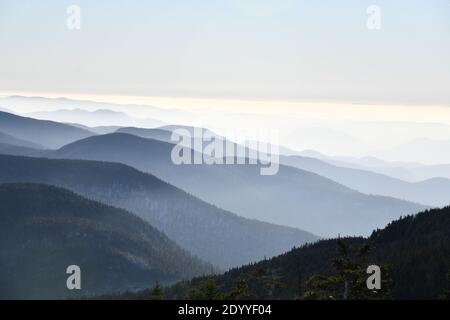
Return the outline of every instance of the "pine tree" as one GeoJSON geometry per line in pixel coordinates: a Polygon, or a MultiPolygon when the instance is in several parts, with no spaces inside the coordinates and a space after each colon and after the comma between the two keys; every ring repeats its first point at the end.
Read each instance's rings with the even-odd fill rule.
{"type": "Polygon", "coordinates": [[[277,292],[285,286],[284,284],[273,270],[267,270],[261,266],[257,266],[247,282],[251,284],[252,290],[256,297],[260,299],[272,299],[277,297],[277,292]]]}
{"type": "Polygon", "coordinates": [[[162,300],[163,296],[163,291],[158,281],[157,281],[154,286],[151,292],[151,300],[162,300]]]}
{"type": "Polygon", "coordinates": [[[316,275],[308,279],[305,283],[306,292],[298,299],[337,299],[341,300],[372,299],[386,299],[390,298],[390,277],[385,267],[383,268],[382,287],[380,290],[368,290],[366,283],[367,276],[366,272],[367,260],[372,249],[372,242],[367,242],[355,253],[350,246],[341,239],[337,239],[338,257],[333,260],[334,275],[316,275]]]}
{"type": "Polygon", "coordinates": [[[223,295],[220,290],[219,286],[216,283],[214,276],[210,276],[202,280],[199,284],[192,287],[186,295],[186,299],[191,300],[218,300],[223,299],[223,295]]]}
{"type": "Polygon", "coordinates": [[[251,294],[246,280],[241,278],[237,281],[235,286],[233,287],[231,291],[226,297],[227,300],[245,300],[252,299],[253,295],[251,294]]]}

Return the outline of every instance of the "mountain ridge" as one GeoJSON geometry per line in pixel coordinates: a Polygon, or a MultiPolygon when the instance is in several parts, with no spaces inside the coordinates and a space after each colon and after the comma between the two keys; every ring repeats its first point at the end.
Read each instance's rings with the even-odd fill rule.
{"type": "Polygon", "coordinates": [[[75,127],[52,121],[42,120],[38,120],[31,118],[24,117],[0,111],[0,127],[2,132],[17,138],[31,142],[35,144],[49,148],[58,148],[69,143],[94,135],[94,133],[75,127]]]}
{"type": "Polygon", "coordinates": [[[156,281],[167,283],[213,272],[212,266],[195,258],[180,248],[165,235],[138,217],[126,211],[84,198],[70,191],[52,186],[40,184],[22,183],[24,184],[0,184],[1,214],[0,229],[0,258],[0,297],[34,299],[62,298],[105,293],[112,290],[123,291],[143,288],[156,281]],[[66,289],[66,267],[74,264],[79,265],[82,271],[82,290],[73,292],[66,289]]]}

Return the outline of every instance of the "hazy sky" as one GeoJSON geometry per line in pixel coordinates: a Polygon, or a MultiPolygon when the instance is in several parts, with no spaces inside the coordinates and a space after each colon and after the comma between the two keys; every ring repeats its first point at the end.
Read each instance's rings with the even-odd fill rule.
{"type": "Polygon", "coordinates": [[[110,0],[34,1],[0,0],[0,90],[10,92],[32,92],[162,96],[210,96],[234,98],[312,99],[338,101],[390,102],[450,105],[450,0],[390,0],[384,1],[344,0],[202,0],[144,1],[140,0],[118,1],[110,0]],[[81,8],[81,30],[68,31],[66,8],[74,3],[81,8]],[[381,30],[369,30],[366,25],[368,17],[366,10],[373,3],[381,8],[381,30]]]}

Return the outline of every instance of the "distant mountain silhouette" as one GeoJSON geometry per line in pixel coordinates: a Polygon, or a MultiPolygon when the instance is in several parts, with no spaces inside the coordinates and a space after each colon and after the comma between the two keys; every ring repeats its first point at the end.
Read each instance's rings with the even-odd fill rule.
{"type": "Polygon", "coordinates": [[[414,165],[403,165],[403,167],[401,163],[396,164],[395,162],[394,165],[371,167],[359,167],[358,169],[375,172],[378,173],[402,180],[410,182],[422,182],[420,181],[436,178],[445,178],[450,179],[450,163],[445,163],[433,165],[424,165],[420,164],[414,165]]]}
{"type": "Polygon", "coordinates": [[[408,182],[385,175],[369,171],[336,166],[317,159],[297,156],[282,156],[280,161],[284,164],[312,172],[335,181],[355,190],[368,194],[388,196],[432,206],[445,206],[450,204],[450,179],[440,178],[429,179],[424,181],[413,183],[408,182]]]}
{"type": "Polygon", "coordinates": [[[174,165],[171,159],[172,144],[125,134],[114,133],[107,135],[92,137],[70,144],[50,154],[51,157],[98,160],[120,162],[150,173],[208,202],[246,217],[301,228],[322,236],[347,235],[366,235],[375,228],[383,226],[401,215],[417,212],[426,207],[420,205],[387,197],[365,195],[316,174],[295,168],[282,165],[277,175],[269,176],[260,176],[260,165],[174,165]]]}
{"type": "Polygon", "coordinates": [[[66,190],[44,185],[28,184],[2,184],[0,188],[0,276],[0,299],[39,299],[72,297],[139,289],[150,285],[156,281],[167,283],[211,272],[212,266],[204,263],[188,254],[162,233],[129,212],[86,199],[66,190]],[[81,291],[69,291],[66,287],[66,267],[76,264],[81,268],[81,291]]]}
{"type": "Polygon", "coordinates": [[[50,148],[58,148],[64,145],[75,141],[84,138],[94,135],[94,133],[75,127],[51,121],[46,121],[23,117],[4,112],[0,112],[0,130],[4,133],[15,137],[19,139],[25,140],[38,145],[50,148]]]}
{"type": "Polygon", "coordinates": [[[86,126],[95,127],[106,123],[109,126],[127,126],[134,125],[146,127],[158,127],[164,125],[164,122],[153,119],[140,119],[134,118],[125,113],[106,109],[100,109],[93,111],[89,111],[78,108],[73,109],[63,109],[52,111],[48,111],[34,112],[26,115],[37,119],[57,121],[62,123],[73,122],[79,123],[86,126]]]}
{"type": "Polygon", "coordinates": [[[299,156],[317,159],[335,166],[374,172],[409,182],[418,182],[434,178],[446,178],[450,179],[450,164],[425,165],[417,162],[399,161],[388,161],[373,157],[354,158],[350,157],[336,157],[328,156],[312,150],[299,151],[295,151],[284,148],[280,148],[280,154],[287,156],[299,156]]]}
{"type": "Polygon", "coordinates": [[[386,167],[400,167],[409,168],[416,167],[422,165],[421,163],[409,161],[387,161],[376,157],[370,156],[361,157],[361,158],[345,156],[331,156],[312,150],[295,151],[284,148],[289,151],[282,154],[287,155],[293,155],[314,158],[339,166],[360,169],[364,169],[386,167]]]}
{"type": "MultiPolygon", "coordinates": [[[[194,114],[180,109],[170,108],[161,108],[149,105],[127,104],[118,104],[88,100],[79,100],[64,98],[49,98],[36,96],[32,97],[15,95],[1,98],[0,99],[0,105],[11,110],[15,110],[18,112],[30,112],[27,110],[71,110],[75,109],[90,110],[134,110],[142,113],[144,109],[151,119],[167,123],[183,123],[195,121],[198,117],[194,114]]],[[[123,124],[129,126],[140,126],[149,127],[145,125],[145,118],[144,122],[123,124]]],[[[98,126],[111,125],[100,119],[102,123],[94,124],[83,124],[91,126],[98,126]]],[[[72,122],[75,120],[72,119],[64,122],[72,122]]]]}
{"type": "Polygon", "coordinates": [[[34,158],[7,156],[0,156],[0,183],[28,182],[49,184],[68,189],[88,198],[129,210],[144,219],[174,240],[182,247],[197,256],[222,268],[240,265],[273,256],[296,246],[317,240],[316,236],[300,230],[247,219],[217,208],[199,200],[149,174],[145,174],[125,165],[113,163],[71,160],[53,160],[42,158],[34,158]]]}

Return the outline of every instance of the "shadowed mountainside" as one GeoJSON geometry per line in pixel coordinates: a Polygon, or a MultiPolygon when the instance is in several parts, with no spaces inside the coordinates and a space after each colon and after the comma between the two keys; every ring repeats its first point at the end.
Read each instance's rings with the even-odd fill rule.
{"type": "Polygon", "coordinates": [[[167,283],[209,273],[213,270],[212,266],[202,262],[181,249],[162,233],[131,213],[90,200],[81,197],[69,191],[46,185],[26,184],[1,184],[0,189],[0,298],[39,299],[72,297],[82,295],[100,294],[109,292],[142,289],[156,281],[167,283]],[[66,287],[66,267],[76,264],[81,268],[82,282],[82,291],[69,291],[66,287]]]}

